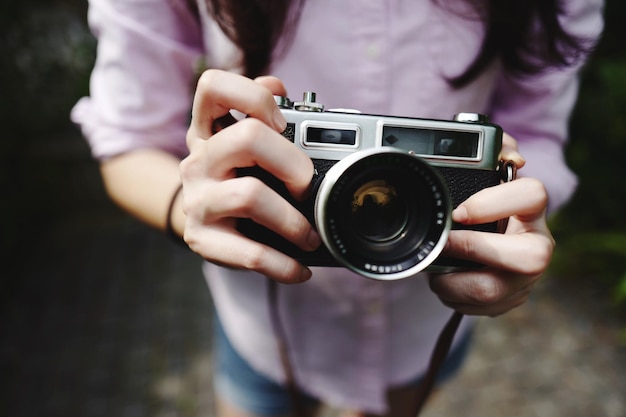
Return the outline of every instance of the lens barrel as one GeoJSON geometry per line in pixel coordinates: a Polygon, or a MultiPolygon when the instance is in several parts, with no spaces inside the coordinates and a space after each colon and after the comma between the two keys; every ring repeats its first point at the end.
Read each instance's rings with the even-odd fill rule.
{"type": "Polygon", "coordinates": [[[337,261],[352,270],[364,276],[381,280],[393,280],[409,277],[424,269],[436,259],[445,245],[451,226],[451,204],[446,184],[437,172],[425,161],[400,149],[388,147],[382,147],[355,152],[337,162],[326,173],[317,191],[314,209],[315,222],[323,242],[337,261]]]}

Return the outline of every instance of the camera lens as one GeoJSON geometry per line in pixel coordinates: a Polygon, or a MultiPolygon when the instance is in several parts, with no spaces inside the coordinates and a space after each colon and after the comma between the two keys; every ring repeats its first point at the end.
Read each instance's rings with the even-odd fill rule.
{"type": "Polygon", "coordinates": [[[323,241],[336,260],[347,267],[367,277],[385,280],[397,279],[412,276],[432,263],[440,253],[447,239],[451,223],[450,217],[451,205],[445,183],[431,166],[421,159],[396,148],[385,147],[356,152],[341,160],[328,170],[318,190],[315,201],[315,221],[323,241]]]}
{"type": "Polygon", "coordinates": [[[349,220],[352,224],[355,234],[374,243],[388,242],[402,235],[408,222],[409,212],[407,202],[399,197],[394,185],[385,180],[378,180],[367,181],[363,186],[359,187],[353,195],[352,208],[352,216],[349,220]]]}

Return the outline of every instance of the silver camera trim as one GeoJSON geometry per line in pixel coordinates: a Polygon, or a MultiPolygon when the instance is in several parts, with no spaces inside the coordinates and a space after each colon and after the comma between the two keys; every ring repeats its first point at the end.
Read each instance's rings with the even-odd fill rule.
{"type": "Polygon", "coordinates": [[[327,122],[316,120],[304,120],[300,125],[299,143],[302,148],[308,150],[317,150],[321,151],[326,150],[334,152],[343,152],[352,153],[361,148],[362,134],[361,126],[357,123],[327,122]],[[308,128],[320,128],[326,130],[349,130],[355,132],[355,144],[353,145],[327,143],[313,142],[308,141],[308,128]]]}
{"type": "Polygon", "coordinates": [[[476,158],[418,154],[421,158],[428,160],[432,165],[436,166],[491,170],[496,170],[498,166],[501,143],[497,143],[498,137],[495,125],[470,122],[383,116],[354,113],[332,112],[317,112],[288,109],[281,109],[288,122],[293,124],[294,130],[293,142],[313,159],[340,160],[350,153],[371,148],[395,148],[382,144],[383,129],[388,126],[394,127],[477,133],[479,141],[476,158]],[[307,127],[347,129],[352,130],[357,129],[358,140],[355,145],[335,144],[323,144],[319,145],[306,141],[307,127]]]}
{"type": "MultiPolygon", "coordinates": [[[[428,154],[409,151],[408,152],[429,161],[433,165],[466,168],[471,167],[480,169],[483,165],[483,161],[489,161],[491,157],[485,159],[485,134],[480,125],[473,125],[468,123],[457,122],[447,127],[443,128],[441,123],[448,124],[448,122],[422,119],[417,120],[409,119],[402,119],[402,123],[398,122],[397,118],[383,118],[379,119],[376,125],[376,147],[391,147],[382,143],[383,139],[383,135],[385,127],[428,129],[434,131],[451,131],[463,133],[469,132],[478,134],[477,157],[448,156],[428,154]],[[459,123],[461,123],[463,128],[458,127],[459,123]]],[[[492,165],[490,163],[487,168],[492,169],[492,165]]]]}

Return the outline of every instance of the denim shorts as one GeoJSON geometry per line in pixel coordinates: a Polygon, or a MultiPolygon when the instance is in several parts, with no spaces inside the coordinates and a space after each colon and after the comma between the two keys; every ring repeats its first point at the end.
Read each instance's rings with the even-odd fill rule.
{"type": "MultiPolygon", "coordinates": [[[[214,326],[214,356],[215,360],[214,373],[214,388],[216,395],[230,404],[242,410],[264,417],[289,415],[291,411],[291,397],[287,388],[273,381],[253,370],[250,366],[235,350],[226,336],[216,313],[216,318],[214,326]]],[[[440,370],[437,383],[441,384],[456,374],[461,367],[470,349],[472,331],[466,331],[461,337],[460,341],[451,352],[440,370]]],[[[321,403],[318,399],[302,394],[303,405],[314,407],[321,403]]],[[[406,386],[419,385],[422,375],[406,386]]]]}

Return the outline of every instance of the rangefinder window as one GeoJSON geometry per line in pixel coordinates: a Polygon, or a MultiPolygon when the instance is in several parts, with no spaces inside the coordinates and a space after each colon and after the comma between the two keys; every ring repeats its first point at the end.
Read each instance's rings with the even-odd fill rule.
{"type": "Polygon", "coordinates": [[[391,146],[413,152],[418,155],[478,159],[479,155],[480,134],[476,132],[445,130],[426,129],[406,127],[388,126],[384,126],[382,136],[382,142],[383,146],[391,146]]]}
{"type": "Polygon", "coordinates": [[[343,129],[331,127],[324,127],[310,126],[306,128],[305,146],[322,146],[343,145],[353,147],[357,145],[357,129],[343,129]]]}

